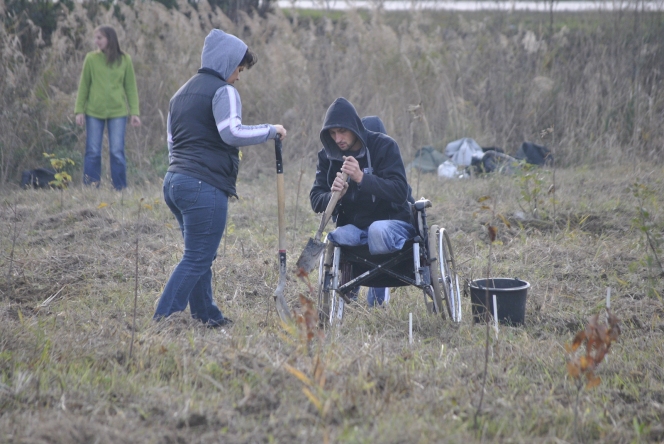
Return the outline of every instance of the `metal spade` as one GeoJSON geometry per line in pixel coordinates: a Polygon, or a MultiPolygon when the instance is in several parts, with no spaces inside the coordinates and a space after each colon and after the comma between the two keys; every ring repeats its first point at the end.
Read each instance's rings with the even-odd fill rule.
{"type": "MultiPolygon", "coordinates": [[[[340,197],[340,191],[335,191],[332,194],[329,202],[322,216],[319,227],[313,238],[310,238],[296,263],[296,266],[298,270],[298,275],[308,275],[318,264],[319,258],[325,246],[325,244],[320,240],[323,231],[327,224],[340,197]]],[[[343,172],[342,177],[343,181],[347,181],[347,174],[343,172]]]]}

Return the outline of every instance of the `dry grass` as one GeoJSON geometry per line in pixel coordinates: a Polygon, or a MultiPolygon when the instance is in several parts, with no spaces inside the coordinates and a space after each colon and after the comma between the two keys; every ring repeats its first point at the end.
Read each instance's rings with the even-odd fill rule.
{"type": "MultiPolygon", "coordinates": [[[[446,183],[423,175],[417,193],[434,201],[429,220],[450,230],[464,280],[478,278],[485,274],[488,249],[477,198],[488,194],[497,199],[497,210],[511,222],[511,229],[500,225],[499,245],[494,245],[492,267],[495,276],[517,276],[531,283],[524,328],[502,327],[498,338],[492,337],[487,388],[479,430],[473,427],[484,360],[484,326],[472,324],[468,298],[463,299],[464,320],[458,328],[426,314],[421,294],[413,289],[396,289],[387,308],[371,310],[358,306],[348,312],[343,325],[315,340],[309,353],[295,330],[283,330],[273,308],[272,293],[278,279],[276,203],[265,191],[273,189],[274,174],[242,179],[238,188],[242,198],[231,205],[228,230],[213,267],[215,296],[224,313],[236,322],[224,331],[203,329],[184,312],[155,325],[151,320],[155,302],[182,250],[180,235],[154,184],[121,195],[110,190],[66,189],[63,209],[54,192],[5,190],[1,214],[0,305],[0,442],[61,443],[108,442],[479,442],[483,441],[540,442],[574,441],[573,421],[574,383],[566,378],[564,345],[585,323],[586,318],[602,309],[607,285],[613,288],[613,312],[623,320],[623,335],[597,373],[604,380],[598,388],[581,394],[581,434],[584,440],[608,442],[662,441],[664,433],[660,420],[664,403],[664,374],[660,357],[664,351],[664,309],[661,298],[647,296],[664,290],[661,279],[651,280],[642,261],[646,255],[643,237],[631,224],[637,208],[627,186],[638,179],[663,195],[662,169],[642,165],[597,169],[582,168],[556,171],[559,225],[554,230],[549,219],[518,218],[519,177],[498,176],[446,183]],[[128,360],[134,288],[134,241],[139,236],[139,286],[137,330],[133,360],[128,360]],[[324,384],[306,385],[286,365],[313,379],[323,371],[324,384]],[[7,275],[14,226],[18,228],[11,276],[7,275]],[[408,345],[408,312],[413,312],[415,342],[408,345]],[[302,391],[306,386],[321,404],[321,410],[302,391]],[[139,198],[150,204],[137,219],[139,198]]],[[[297,230],[293,231],[297,174],[286,174],[288,235],[291,266],[318,223],[302,198],[313,178],[308,170],[303,180],[297,230]]],[[[290,275],[286,295],[295,309],[298,294],[307,288],[290,275]]],[[[662,227],[661,196],[650,213],[662,227]]]]}

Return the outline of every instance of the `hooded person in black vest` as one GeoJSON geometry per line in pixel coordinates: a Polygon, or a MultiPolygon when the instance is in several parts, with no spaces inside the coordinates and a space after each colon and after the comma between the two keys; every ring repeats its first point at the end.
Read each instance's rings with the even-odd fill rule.
{"type": "Polygon", "coordinates": [[[242,125],[240,96],[233,85],[243,70],[248,69],[256,63],[256,57],[241,40],[234,36],[215,29],[206,37],[201,58],[202,68],[176,92],[170,102],[167,124],[169,155],[169,168],[164,180],[164,199],[177,220],[184,238],[184,255],[171,275],[156,308],[154,319],[159,320],[185,308],[189,305],[192,317],[211,327],[223,326],[230,321],[222,315],[212,296],[211,267],[226,224],[228,198],[236,195],[236,182],[239,164],[239,147],[262,143],[277,137],[286,138],[286,131],[283,126],[266,124],[252,126],[242,125]]]}
{"type": "Polygon", "coordinates": [[[338,98],[328,108],[320,135],[323,147],[318,154],[318,162],[315,181],[310,193],[311,208],[318,213],[324,212],[333,191],[340,191],[342,196],[335,210],[337,228],[328,234],[328,240],[337,245],[355,246],[368,244],[370,254],[384,254],[400,250],[407,240],[415,236],[415,230],[410,221],[410,211],[408,202],[409,190],[404,166],[398,146],[395,140],[385,134],[366,130],[352,103],[344,98],[338,98]],[[343,182],[341,172],[348,174],[349,181],[343,182]]]}

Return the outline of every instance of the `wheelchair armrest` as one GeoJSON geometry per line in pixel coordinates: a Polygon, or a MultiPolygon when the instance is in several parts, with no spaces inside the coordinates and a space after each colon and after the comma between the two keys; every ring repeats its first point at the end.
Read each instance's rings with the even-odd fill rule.
{"type": "Polygon", "coordinates": [[[424,233],[422,224],[423,216],[425,213],[425,209],[432,207],[430,200],[422,198],[421,199],[410,205],[411,213],[411,223],[415,228],[419,237],[424,239],[424,233]]]}
{"type": "Polygon", "coordinates": [[[430,200],[422,198],[413,204],[416,210],[418,211],[422,211],[426,208],[428,208],[432,207],[430,200]]]}

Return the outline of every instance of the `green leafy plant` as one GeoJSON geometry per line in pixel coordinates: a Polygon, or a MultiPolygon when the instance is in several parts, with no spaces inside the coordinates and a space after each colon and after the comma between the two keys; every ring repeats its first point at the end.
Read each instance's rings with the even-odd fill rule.
{"type": "Polygon", "coordinates": [[[54,180],[49,182],[49,185],[60,190],[60,206],[62,209],[63,203],[63,190],[68,187],[69,183],[71,183],[72,179],[71,175],[66,170],[69,165],[74,166],[75,162],[69,158],[58,158],[55,154],[43,153],[44,157],[48,158],[52,167],[56,172],[54,180]]]}
{"type": "Polygon", "coordinates": [[[520,191],[518,203],[523,212],[535,219],[544,219],[549,216],[545,209],[545,197],[549,191],[545,190],[546,186],[546,177],[547,171],[543,170],[537,166],[529,164],[522,160],[519,168],[517,169],[516,178],[520,191]]]}
{"type": "Polygon", "coordinates": [[[49,185],[56,188],[61,189],[67,188],[72,179],[71,175],[66,171],[68,165],[74,166],[75,162],[69,158],[58,158],[55,154],[43,153],[44,157],[48,158],[50,162],[51,166],[56,172],[55,176],[55,180],[49,182],[49,185]]]}

